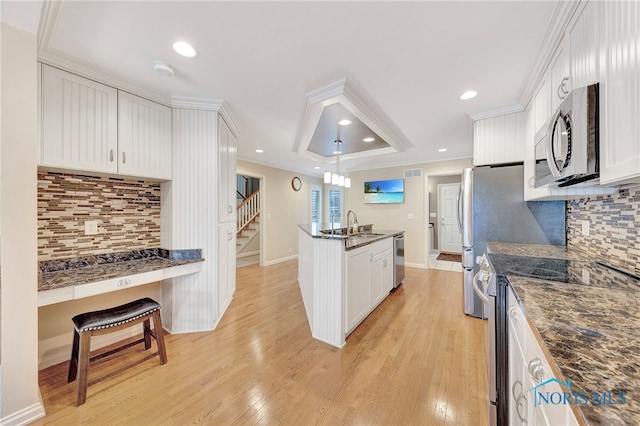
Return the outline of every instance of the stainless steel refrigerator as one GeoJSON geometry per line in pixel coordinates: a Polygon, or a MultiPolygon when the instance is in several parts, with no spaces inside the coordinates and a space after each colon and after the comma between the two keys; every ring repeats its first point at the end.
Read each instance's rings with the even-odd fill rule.
{"type": "Polygon", "coordinates": [[[565,217],[566,209],[564,201],[546,201],[524,202],[524,175],[523,165],[519,163],[499,166],[484,166],[464,169],[458,201],[458,220],[462,235],[462,254],[464,295],[463,299],[464,313],[479,318],[487,318],[488,308],[473,291],[473,280],[479,269],[475,261],[476,257],[486,252],[487,241],[540,244],[566,245],[565,217]]]}

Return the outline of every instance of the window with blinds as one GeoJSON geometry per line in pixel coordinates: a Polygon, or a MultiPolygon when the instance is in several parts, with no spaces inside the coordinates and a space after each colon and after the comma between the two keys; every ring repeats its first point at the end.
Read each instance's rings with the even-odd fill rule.
{"type": "Polygon", "coordinates": [[[320,224],[320,211],[321,207],[320,202],[321,202],[320,197],[321,191],[314,188],[311,193],[311,222],[315,224],[320,224]]]}
{"type": "Polygon", "coordinates": [[[329,213],[330,217],[329,219],[332,223],[332,224],[336,226],[340,226],[341,222],[341,191],[337,190],[329,190],[329,213]]]}

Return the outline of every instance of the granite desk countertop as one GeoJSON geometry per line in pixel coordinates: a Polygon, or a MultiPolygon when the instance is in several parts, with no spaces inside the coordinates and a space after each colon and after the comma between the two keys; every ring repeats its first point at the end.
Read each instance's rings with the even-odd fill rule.
{"type": "Polygon", "coordinates": [[[155,248],[82,257],[52,260],[39,262],[39,274],[38,291],[46,291],[65,287],[85,284],[93,282],[158,270],[191,263],[202,262],[201,250],[167,250],[159,248],[155,248]]]}
{"type": "MultiPolygon", "coordinates": [[[[534,326],[562,377],[557,378],[563,381],[570,378],[573,392],[600,393],[626,391],[626,404],[612,405],[600,405],[588,404],[579,406],[588,424],[618,425],[638,424],[640,420],[640,308],[640,292],[639,288],[612,285],[608,286],[574,284],[506,275],[527,316],[530,324],[534,326]]],[[[489,252],[523,256],[567,259],[581,261],[587,266],[594,260],[582,253],[569,251],[566,247],[501,243],[489,243],[489,252]]]]}

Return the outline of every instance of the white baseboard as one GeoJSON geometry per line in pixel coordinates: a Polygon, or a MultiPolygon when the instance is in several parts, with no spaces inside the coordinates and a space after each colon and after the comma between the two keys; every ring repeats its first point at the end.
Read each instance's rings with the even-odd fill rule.
{"type": "Polygon", "coordinates": [[[423,269],[427,269],[425,265],[422,263],[412,263],[408,262],[404,264],[406,265],[404,266],[409,267],[423,269]]]}
{"type": "Polygon", "coordinates": [[[40,402],[31,405],[8,416],[0,418],[0,426],[12,426],[25,425],[45,416],[46,413],[40,397],[40,402]]]}
{"type": "Polygon", "coordinates": [[[284,262],[291,260],[297,259],[298,257],[297,253],[296,255],[294,255],[282,258],[272,260],[264,263],[264,266],[269,266],[284,262]]]}

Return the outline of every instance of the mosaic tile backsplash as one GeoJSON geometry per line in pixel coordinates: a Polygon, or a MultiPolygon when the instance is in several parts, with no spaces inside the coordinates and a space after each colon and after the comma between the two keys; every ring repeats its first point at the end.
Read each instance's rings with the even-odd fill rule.
{"type": "Polygon", "coordinates": [[[640,275],[640,187],[635,187],[631,189],[622,189],[615,194],[571,201],[567,201],[567,246],[572,249],[580,250],[594,256],[598,259],[613,266],[623,269],[636,275],[640,275]],[[583,236],[582,231],[582,223],[585,219],[590,222],[589,236],[583,236]]]}
{"type": "Polygon", "coordinates": [[[38,176],[38,261],[160,247],[160,183],[124,179],[67,174],[41,171],[38,176]],[[98,220],[98,235],[85,235],[85,222],[89,220],[98,220]]]}

